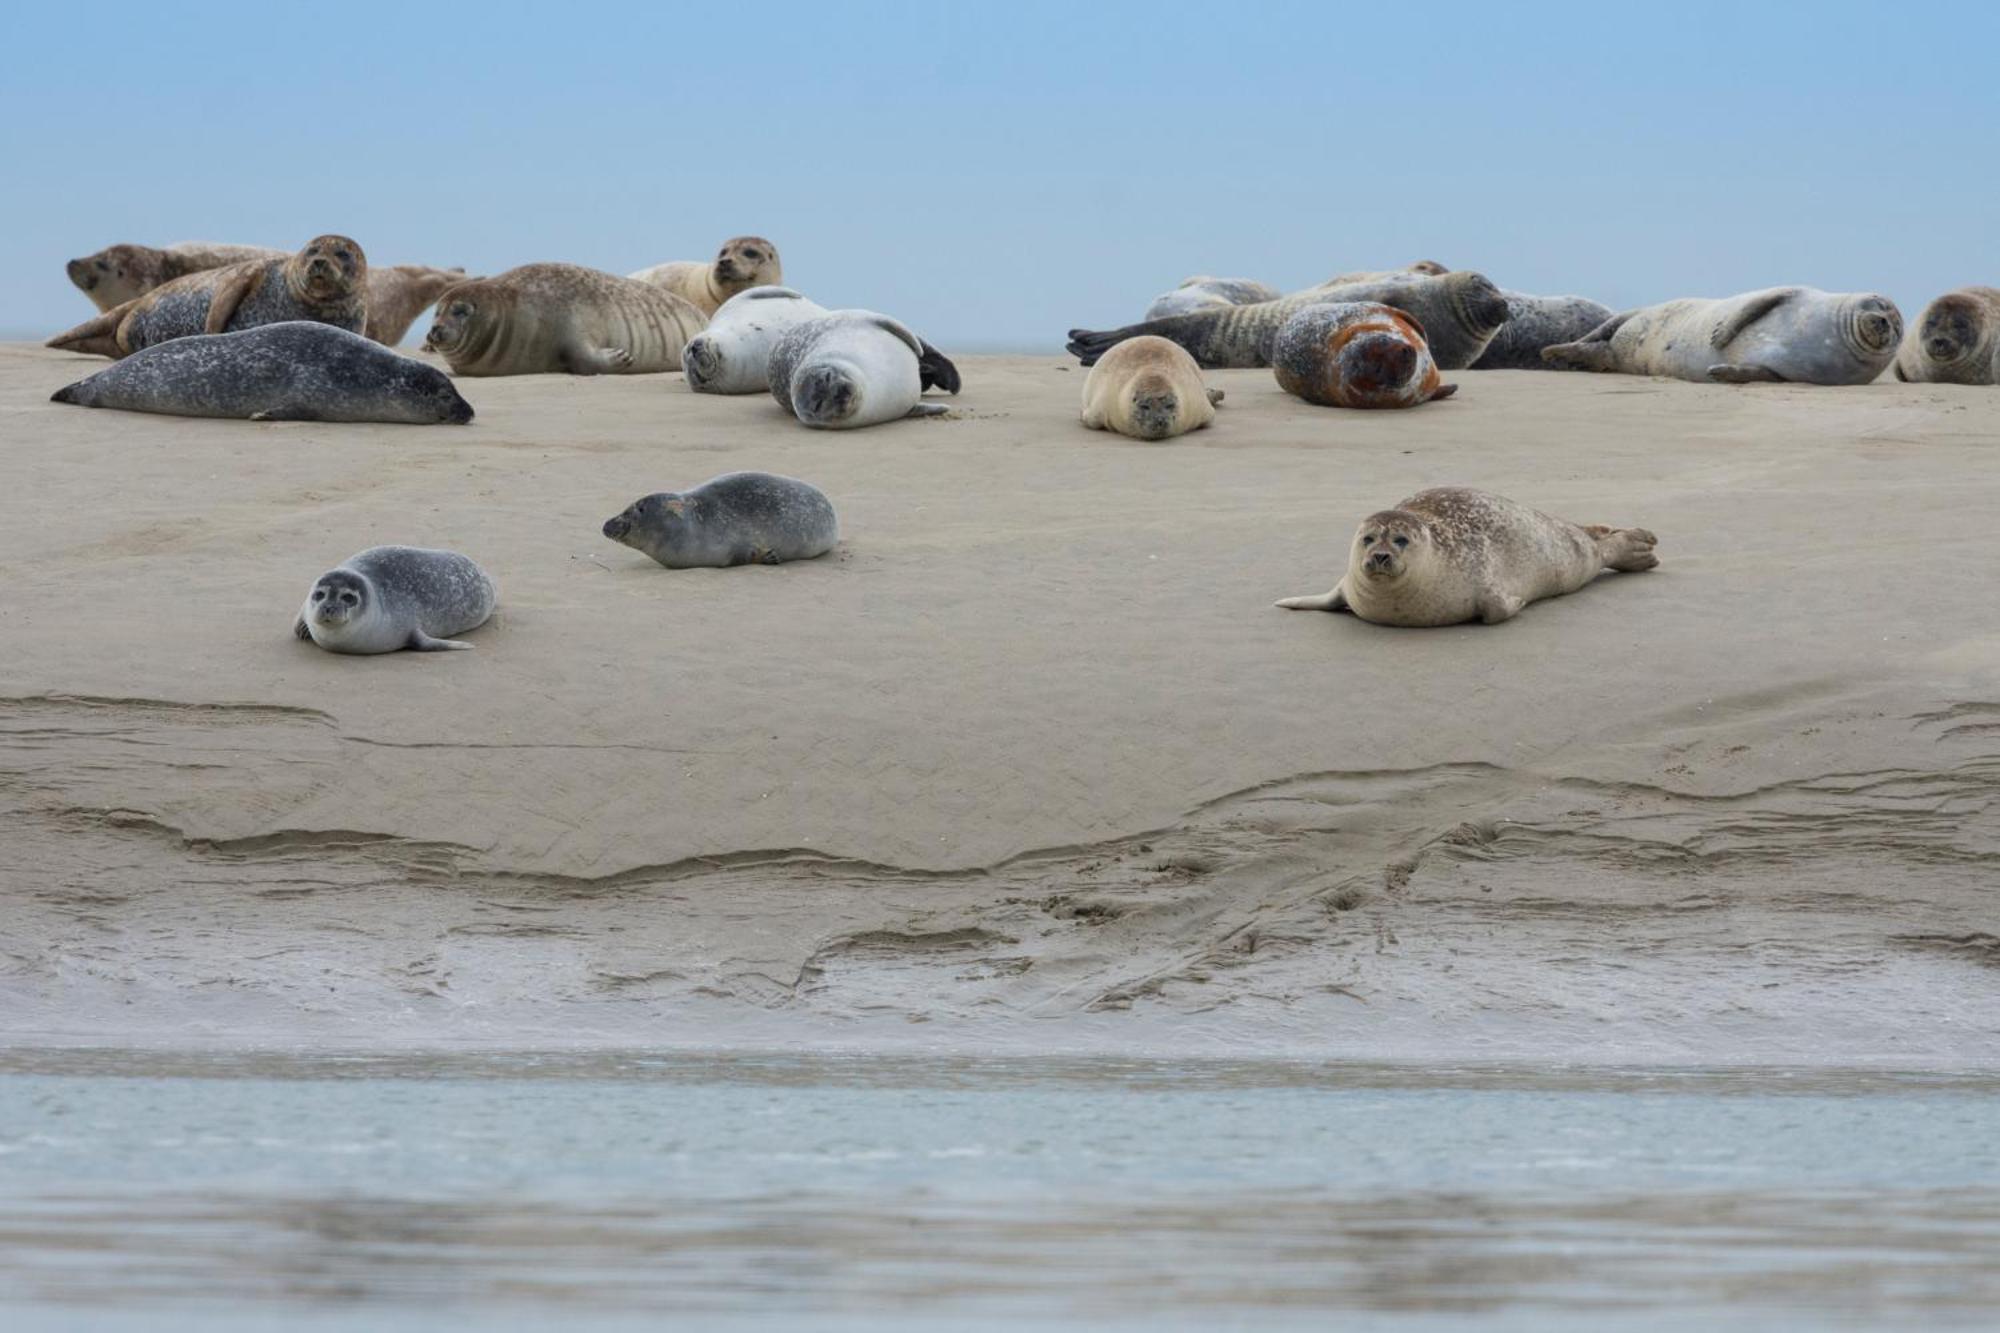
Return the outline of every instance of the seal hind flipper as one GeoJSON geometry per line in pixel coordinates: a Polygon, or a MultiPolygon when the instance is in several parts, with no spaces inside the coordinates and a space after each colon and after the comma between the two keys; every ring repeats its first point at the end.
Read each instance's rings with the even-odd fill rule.
{"type": "Polygon", "coordinates": [[[1615,371],[1618,367],[1616,357],[1608,341],[1593,341],[1587,338],[1576,342],[1552,345],[1543,349],[1540,354],[1544,363],[1555,368],[1590,371],[1615,371]]]}
{"type": "Polygon", "coordinates": [[[1279,608],[1295,610],[1314,610],[1332,612],[1352,611],[1343,592],[1344,585],[1338,585],[1329,593],[1318,596],[1305,596],[1282,599],[1273,604],[1279,608]]]}
{"type": "Polygon", "coordinates": [[[920,339],[919,365],[921,388],[925,390],[935,387],[943,388],[949,394],[955,395],[960,391],[962,380],[956,366],[937,349],[927,342],[920,339]]]}
{"type": "Polygon", "coordinates": [[[117,341],[117,332],[133,303],[129,302],[116,307],[47,340],[44,345],[53,349],[117,358],[123,355],[123,349],[117,341]]]}
{"type": "Polygon", "coordinates": [[[1450,397],[1457,391],[1458,385],[1454,383],[1443,383],[1438,386],[1436,390],[1431,393],[1427,401],[1438,401],[1450,397]]]}
{"type": "Polygon", "coordinates": [[[1714,382],[1738,384],[1757,382],[1783,382],[1783,377],[1769,368],[1753,365],[1741,365],[1725,363],[1712,366],[1707,371],[1708,378],[1714,382]]]}
{"type": "Polygon", "coordinates": [[[1753,324],[1797,295],[1798,288],[1778,288],[1762,294],[1755,299],[1747,302],[1727,319],[1718,324],[1711,338],[1711,345],[1720,351],[1753,324]]]}
{"type": "Polygon", "coordinates": [[[1219,388],[1208,388],[1206,392],[1212,406],[1218,406],[1224,401],[1225,391],[1219,388]]]}
{"type": "Polygon", "coordinates": [[[467,642],[432,637],[420,629],[413,629],[408,646],[411,650],[422,651],[469,650],[475,646],[467,642]]]}
{"type": "Polygon", "coordinates": [[[246,297],[250,294],[264,274],[263,266],[245,264],[218,283],[211,295],[208,311],[204,321],[203,333],[214,334],[225,332],[229,323],[246,297]]]}

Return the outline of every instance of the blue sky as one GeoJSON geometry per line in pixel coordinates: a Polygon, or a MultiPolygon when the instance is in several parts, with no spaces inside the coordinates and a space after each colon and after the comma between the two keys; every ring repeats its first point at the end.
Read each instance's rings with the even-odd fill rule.
{"type": "Polygon", "coordinates": [[[826,305],[867,305],[900,316],[945,349],[1058,349],[1065,329],[1135,320],[1153,295],[1198,271],[1299,286],[1341,270],[1433,258],[1526,291],[1586,294],[1615,307],[1792,282],[1887,292],[1911,315],[1944,289],[2000,281],[2000,5],[1616,4],[1261,5],[864,3],[436,5],[409,3],[19,5],[8,8],[0,67],[0,330],[44,336],[91,313],[63,275],[64,260],[115,241],[217,240],[295,246],[324,230],[351,233],[375,261],[462,264],[477,272],[557,259],[623,272],[669,258],[707,258],[727,235],[755,231],[780,245],[789,281],[826,305]]]}

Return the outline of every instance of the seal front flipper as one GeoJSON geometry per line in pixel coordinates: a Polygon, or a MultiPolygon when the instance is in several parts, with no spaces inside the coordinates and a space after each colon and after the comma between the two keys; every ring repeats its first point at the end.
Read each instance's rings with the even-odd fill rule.
{"type": "Polygon", "coordinates": [[[1709,368],[1706,375],[1714,382],[1739,384],[1758,382],[1783,382],[1783,376],[1765,367],[1750,365],[1718,364],[1709,368]]]}
{"type": "Polygon", "coordinates": [[[1476,611],[1481,621],[1486,624],[1496,624],[1511,619],[1521,611],[1526,604],[1525,599],[1496,590],[1489,590],[1480,594],[1476,603],[1476,611]]]}
{"type": "Polygon", "coordinates": [[[934,387],[943,388],[947,393],[955,395],[960,391],[961,377],[955,365],[934,347],[927,342],[920,339],[919,363],[921,390],[927,390],[934,387]]]}
{"type": "Polygon", "coordinates": [[[1711,346],[1719,350],[1725,347],[1754,323],[1799,294],[1799,288],[1777,288],[1748,301],[1726,320],[1718,324],[1711,338],[1711,346]]]}
{"type": "Polygon", "coordinates": [[[1300,610],[1314,610],[1332,612],[1351,611],[1343,590],[1343,585],[1337,585],[1332,591],[1324,595],[1288,598],[1275,602],[1274,606],[1285,609],[1300,610]]]}
{"type": "Polygon", "coordinates": [[[586,375],[617,373],[632,365],[633,357],[627,349],[613,347],[591,348],[585,347],[567,347],[559,355],[565,369],[573,374],[586,375]]]}
{"type": "Polygon", "coordinates": [[[1427,401],[1437,401],[1450,397],[1457,391],[1458,385],[1454,383],[1443,383],[1438,386],[1436,390],[1432,392],[1427,401]]]}
{"type": "Polygon", "coordinates": [[[934,403],[918,403],[906,413],[906,418],[913,418],[948,415],[950,409],[946,405],[934,403]]]}
{"type": "Polygon", "coordinates": [[[204,321],[203,333],[214,334],[224,332],[243,301],[259,283],[266,271],[259,265],[244,265],[218,283],[211,296],[208,311],[204,321]]]}
{"type": "Polygon", "coordinates": [[[310,640],[311,635],[305,618],[301,615],[297,620],[293,629],[293,633],[296,638],[302,640],[310,640]]]}
{"type": "Polygon", "coordinates": [[[412,650],[421,651],[471,650],[475,645],[465,642],[431,637],[420,629],[413,629],[407,646],[412,650]]]}
{"type": "Polygon", "coordinates": [[[322,414],[312,406],[292,404],[260,410],[251,414],[248,420],[260,422],[299,421],[316,421],[324,419],[322,414]]]}

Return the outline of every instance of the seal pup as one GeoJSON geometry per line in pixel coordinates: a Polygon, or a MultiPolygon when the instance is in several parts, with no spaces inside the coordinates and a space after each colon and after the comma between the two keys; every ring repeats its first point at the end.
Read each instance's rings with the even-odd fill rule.
{"type": "Polygon", "coordinates": [[[289,320],[310,320],[360,332],[365,327],[367,264],[362,247],[347,237],[329,234],[316,237],[297,253],[280,259],[253,260],[195,272],[172,280],[48,341],[46,346],[116,358],[171,339],[205,333],[231,332],[289,320]]]}
{"type": "Polygon", "coordinates": [[[1727,382],[1784,381],[1824,385],[1859,385],[1875,380],[1894,357],[1903,332],[1901,313],[1890,299],[1873,293],[1829,293],[1806,286],[1770,288],[1723,299],[1680,299],[1617,314],[1579,340],[1544,348],[1543,361],[1557,368],[1676,377],[1687,380],[1727,382]]]}
{"type": "Polygon", "coordinates": [[[1273,345],[1272,364],[1278,385],[1286,392],[1318,405],[1355,408],[1405,408],[1450,396],[1457,386],[1442,383],[1421,325],[1407,313],[1380,303],[1334,302],[1307,306],[1295,312],[1281,327],[1273,345]]]}
{"type": "Polygon", "coordinates": [[[1152,320],[1208,309],[1229,307],[1279,299],[1283,294],[1269,285],[1251,279],[1196,276],[1185,280],[1175,289],[1156,298],[1147,309],[1143,319],[1152,320]]]}
{"type": "Polygon", "coordinates": [[[1581,339],[1614,314],[1606,305],[1577,296],[1537,296],[1501,289],[1508,306],[1508,318],[1481,356],[1468,368],[1475,370],[1502,369],[1552,369],[1540,356],[1544,348],[1581,339]]]}
{"type": "Polygon", "coordinates": [[[1491,625],[1511,618],[1530,602],[1576,591],[1604,570],[1641,571],[1657,567],[1655,534],[1643,529],[1577,525],[1501,496],[1472,488],[1446,487],[1425,490],[1364,520],[1354,536],[1346,575],[1324,596],[1287,598],[1274,605],[1295,610],[1349,611],[1374,624],[1421,627],[1452,625],[1475,619],[1491,625]]]}
{"type": "Polygon", "coordinates": [[[1087,428],[1109,430],[1141,440],[1157,441],[1207,427],[1212,422],[1224,391],[1205,387],[1196,362],[1183,348],[1164,338],[1145,336],[1117,344],[1091,368],[1082,388],[1082,422],[1087,428]]]}
{"type": "Polygon", "coordinates": [[[706,325],[706,316],[687,301],[659,287],[576,265],[543,263],[518,267],[494,277],[466,280],[445,290],[423,346],[444,356],[457,376],[489,376],[555,373],[586,375],[659,373],[679,370],[686,341],[706,325]]]}
{"type": "Polygon", "coordinates": [[[738,236],[724,242],[714,262],[676,261],[654,265],[627,275],[631,279],[657,285],[691,302],[706,316],[712,316],[727,300],[755,286],[783,286],[782,265],[775,245],[760,236],[738,236]]]}
{"type": "Polygon", "coordinates": [[[52,401],[89,407],[184,416],[237,419],[424,424],[469,422],[475,413],[442,370],[394,352],[358,334],[314,321],[288,321],[233,333],[189,336],[147,347],[82,380],[55,391],[52,401]]]}
{"type": "Polygon", "coordinates": [[[1969,285],[1933,300],[1904,337],[1894,362],[1894,375],[1900,381],[1990,385],[2000,381],[2000,288],[1969,285]]]}
{"type": "Polygon", "coordinates": [[[448,637],[475,629],[489,619],[495,604],[495,588],[488,574],[468,557],[450,551],[391,545],[372,547],[355,555],[314,581],[294,627],[294,634],[334,653],[375,655],[407,648],[422,651],[466,649],[474,646],[448,637]]]}
{"type": "Polygon", "coordinates": [[[1408,274],[1389,281],[1322,288],[1273,301],[1153,320],[1110,331],[1070,330],[1068,350],[1089,366],[1111,346],[1132,337],[1150,334],[1166,337],[1187,349],[1203,368],[1247,368],[1269,366],[1272,343],[1285,320],[1304,306],[1332,301],[1385,303],[1414,317],[1428,333],[1431,352],[1439,369],[1462,369],[1478,358],[1505,320],[1508,307],[1498,288],[1480,273],[1462,270],[1444,275],[1408,274]]]}
{"type": "Polygon", "coordinates": [[[161,249],[129,243],[114,244],[88,256],[68,261],[65,269],[69,278],[102,312],[118,306],[176,278],[191,273],[255,259],[285,258],[286,252],[265,247],[184,242],[161,249]]]}
{"type": "Polygon", "coordinates": [[[920,402],[923,391],[936,386],[956,395],[962,382],[954,364],[898,321],[869,310],[837,310],[793,326],[774,346],[768,369],[769,388],[777,403],[809,428],[854,429],[904,417],[943,414],[945,406],[920,402]]]}
{"type": "Polygon", "coordinates": [[[822,491],[806,482],[774,474],[746,471],[720,475],[689,491],[656,493],[639,499],[602,525],[604,536],[643,553],[667,568],[726,567],[745,564],[776,564],[821,556],[838,544],[839,532],[834,507],[822,491]]]}
{"type": "Polygon", "coordinates": [[[401,343],[415,319],[448,288],[467,279],[463,267],[443,269],[419,265],[370,267],[367,277],[365,336],[385,346],[394,347],[401,343]]]}
{"type": "Polygon", "coordinates": [[[790,288],[764,285],[741,292],[723,304],[702,332],[688,341],[681,358],[689,387],[696,392],[724,394],[760,393],[769,390],[768,371],[771,353],[780,339],[794,326],[827,313],[825,309],[790,288]]]}

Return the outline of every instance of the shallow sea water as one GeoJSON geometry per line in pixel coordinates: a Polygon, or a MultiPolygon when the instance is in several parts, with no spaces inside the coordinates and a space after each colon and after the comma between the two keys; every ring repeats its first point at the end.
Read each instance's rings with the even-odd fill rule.
{"type": "Polygon", "coordinates": [[[2000,1322],[2000,1077],[1867,1072],[1448,1069],[1291,1063],[669,1054],[298,1056],[98,1051],[0,1052],[0,1326],[33,1329],[790,1328],[1187,1328],[1586,1329],[1984,1327],[2000,1322]]]}

